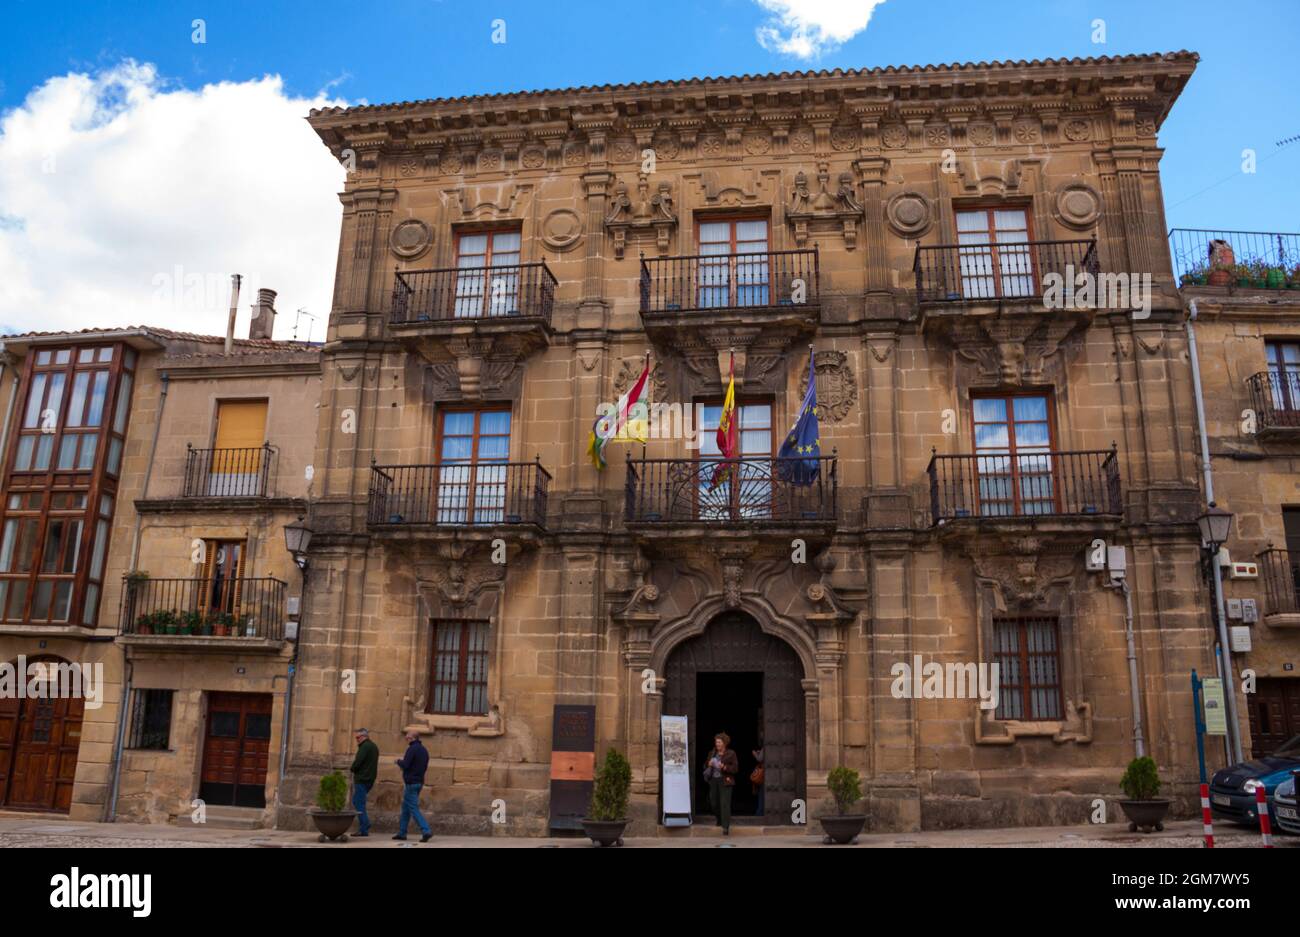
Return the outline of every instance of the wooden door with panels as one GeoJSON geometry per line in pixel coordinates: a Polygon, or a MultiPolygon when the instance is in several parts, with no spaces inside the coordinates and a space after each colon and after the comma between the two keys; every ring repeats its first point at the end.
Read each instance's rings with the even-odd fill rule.
{"type": "Polygon", "coordinates": [[[271,694],[209,692],[199,797],[209,804],[257,808],[266,806],[265,789],[270,747],[272,704],[271,694]]]}
{"type": "MultiPolygon", "coordinates": [[[[84,697],[55,697],[52,689],[44,697],[19,699],[11,698],[0,699],[0,806],[24,810],[68,812],[70,808],[84,714],[84,697]]],[[[37,658],[27,662],[29,667],[47,664],[55,666],[65,661],[37,658]]]]}

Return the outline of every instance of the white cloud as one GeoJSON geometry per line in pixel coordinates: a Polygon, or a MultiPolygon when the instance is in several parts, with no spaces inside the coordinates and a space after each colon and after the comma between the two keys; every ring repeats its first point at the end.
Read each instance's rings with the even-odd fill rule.
{"type": "Polygon", "coordinates": [[[238,336],[247,335],[248,304],[261,286],[278,290],[276,338],[291,335],[295,309],[304,307],[319,318],[313,338],[322,340],[331,297],[341,211],[337,197],[345,173],[304,120],[309,108],[344,103],[319,93],[315,99],[288,97],[278,76],[187,90],[164,81],[152,66],[128,61],[98,74],[73,73],[50,79],[30,92],[23,104],[0,117],[0,324],[24,330],[53,330],[143,324],[224,335],[231,273],[244,274],[238,336]]]}
{"type": "Polygon", "coordinates": [[[876,7],[886,0],[756,0],[760,7],[772,14],[766,23],[756,30],[757,39],[765,49],[807,60],[814,59],[846,42],[866,28],[876,7]]]}

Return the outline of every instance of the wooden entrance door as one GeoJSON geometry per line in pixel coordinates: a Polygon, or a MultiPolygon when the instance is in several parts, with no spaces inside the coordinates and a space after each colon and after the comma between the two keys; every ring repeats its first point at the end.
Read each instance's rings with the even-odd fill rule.
{"type": "MultiPolygon", "coordinates": [[[[698,726],[698,675],[712,673],[762,673],[762,707],[752,715],[763,731],[766,781],[765,816],[788,823],[793,799],[804,798],[806,785],[803,666],[792,648],[781,639],[763,632],[752,618],[742,613],[727,613],[714,620],[701,635],[684,642],[671,652],[667,664],[664,715],[686,715],[688,722],[692,803],[698,803],[698,788],[702,783],[701,737],[707,743],[713,733],[728,727],[698,726]]],[[[742,769],[736,785],[747,785],[752,761],[751,751],[737,751],[742,769]]],[[[733,737],[742,733],[727,730],[733,737]]]]}
{"type": "Polygon", "coordinates": [[[1270,754],[1279,748],[1292,737],[1300,734],[1300,678],[1259,679],[1256,691],[1250,698],[1248,709],[1251,734],[1251,754],[1256,758],[1270,754]]]}
{"type": "Polygon", "coordinates": [[[214,692],[209,694],[208,711],[199,797],[209,804],[248,807],[264,807],[271,729],[272,698],[270,694],[253,694],[214,692]]]}
{"type": "Polygon", "coordinates": [[[66,812],[70,810],[84,711],[84,698],[0,699],[0,805],[11,808],[66,812]]]}

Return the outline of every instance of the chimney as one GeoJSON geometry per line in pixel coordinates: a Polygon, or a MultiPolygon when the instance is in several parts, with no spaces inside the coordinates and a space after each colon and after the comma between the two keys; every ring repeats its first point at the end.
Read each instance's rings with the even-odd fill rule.
{"type": "Polygon", "coordinates": [[[276,295],[276,291],[264,288],[258,290],[257,300],[252,309],[249,332],[249,339],[271,339],[273,330],[275,315],[274,302],[276,295]]]}

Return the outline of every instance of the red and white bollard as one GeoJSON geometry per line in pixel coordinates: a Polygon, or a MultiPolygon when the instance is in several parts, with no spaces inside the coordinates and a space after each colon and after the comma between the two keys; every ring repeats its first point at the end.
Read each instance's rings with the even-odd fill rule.
{"type": "Polygon", "coordinates": [[[1256,790],[1256,802],[1264,848],[1272,848],[1271,831],[1266,791],[1262,783],[1256,790]]]}
{"type": "Polygon", "coordinates": [[[1214,848],[1214,838],[1213,834],[1211,805],[1209,795],[1209,785],[1202,783],[1200,787],[1201,802],[1203,818],[1203,827],[1206,845],[1206,848],[1214,848]]]}

